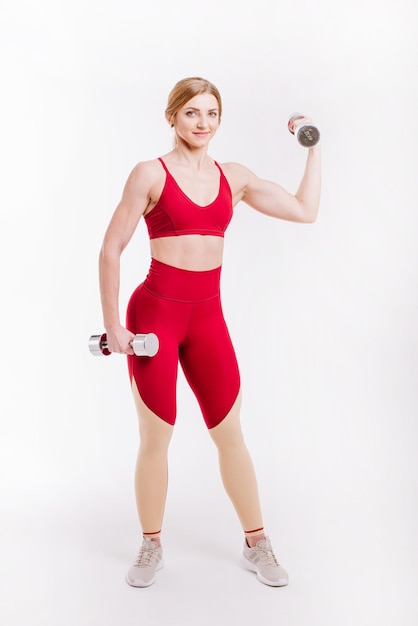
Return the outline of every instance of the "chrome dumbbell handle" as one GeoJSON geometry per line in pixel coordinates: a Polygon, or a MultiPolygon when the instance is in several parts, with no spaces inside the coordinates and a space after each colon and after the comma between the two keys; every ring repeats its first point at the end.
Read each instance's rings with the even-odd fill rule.
{"type": "Polygon", "coordinates": [[[299,144],[305,147],[312,147],[318,143],[320,139],[320,132],[318,128],[312,124],[301,121],[304,115],[300,113],[294,113],[289,117],[288,126],[289,132],[295,135],[299,144]]]}
{"type": "MultiPolygon", "coordinates": [[[[137,334],[133,339],[130,345],[131,345],[136,356],[147,356],[152,357],[158,352],[159,346],[159,341],[157,336],[153,333],[149,333],[147,334],[137,334]]],[[[108,348],[106,332],[100,335],[92,335],[89,339],[89,349],[92,355],[97,356],[110,355],[111,353],[108,348]]]]}

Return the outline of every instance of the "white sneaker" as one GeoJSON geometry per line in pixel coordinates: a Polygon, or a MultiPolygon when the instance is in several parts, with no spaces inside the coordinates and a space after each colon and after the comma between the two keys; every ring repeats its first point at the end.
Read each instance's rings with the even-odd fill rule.
{"type": "Polygon", "coordinates": [[[241,564],[244,568],[257,573],[258,580],[267,585],[274,586],[284,586],[288,584],[289,580],[288,574],[284,568],[280,566],[274,554],[269,538],[268,537],[257,542],[256,546],[252,548],[248,547],[247,542],[244,543],[244,552],[241,560],[241,564]]]}
{"type": "Polygon", "coordinates": [[[146,587],[152,585],[156,579],[156,573],[164,566],[162,549],[158,544],[150,539],[144,539],[136,561],[129,569],[126,579],[129,585],[137,587],[146,587]]]}

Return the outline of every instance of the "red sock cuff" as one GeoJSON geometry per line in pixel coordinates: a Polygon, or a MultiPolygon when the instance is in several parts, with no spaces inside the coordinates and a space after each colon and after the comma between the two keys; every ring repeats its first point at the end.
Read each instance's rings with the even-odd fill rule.
{"type": "Polygon", "coordinates": [[[258,532],[264,531],[264,527],[260,527],[262,528],[257,528],[252,530],[244,531],[246,535],[247,534],[258,532]]]}
{"type": "Polygon", "coordinates": [[[143,534],[144,536],[157,535],[161,533],[161,530],[154,532],[143,532],[143,534]]]}

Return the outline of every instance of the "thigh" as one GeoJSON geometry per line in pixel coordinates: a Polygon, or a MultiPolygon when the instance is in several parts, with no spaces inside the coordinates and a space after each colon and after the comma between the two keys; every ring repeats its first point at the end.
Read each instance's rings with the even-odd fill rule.
{"type": "Polygon", "coordinates": [[[244,439],[242,431],[240,418],[241,400],[241,391],[240,391],[234,403],[226,417],[216,426],[212,428],[209,432],[218,449],[229,449],[235,447],[244,443],[244,439]]]}
{"type": "Polygon", "coordinates": [[[204,303],[196,303],[189,325],[186,341],[180,346],[180,361],[186,377],[198,401],[208,428],[214,428],[227,416],[237,399],[240,388],[240,378],[237,360],[228,329],[223,316],[220,300],[216,298],[204,303]]]}
{"type": "Polygon", "coordinates": [[[173,426],[162,419],[147,407],[140,395],[134,377],[132,380],[132,392],[138,416],[140,439],[141,446],[149,450],[166,450],[170,442],[173,430],[173,426]]]}
{"type": "Polygon", "coordinates": [[[159,350],[155,356],[149,357],[128,356],[128,365],[131,383],[134,379],[140,397],[147,408],[167,423],[173,425],[176,418],[176,393],[178,362],[178,347],[184,332],[184,327],[187,323],[186,312],[181,308],[180,303],[170,301],[151,294],[141,286],[134,293],[128,305],[126,324],[128,329],[135,334],[153,332],[159,337],[159,350]]]}

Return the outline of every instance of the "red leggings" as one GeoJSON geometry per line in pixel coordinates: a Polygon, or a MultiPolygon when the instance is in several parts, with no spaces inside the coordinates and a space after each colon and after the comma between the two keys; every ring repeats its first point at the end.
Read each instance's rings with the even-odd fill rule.
{"type": "Polygon", "coordinates": [[[159,352],[153,357],[128,356],[129,377],[134,378],[140,395],[146,406],[167,423],[174,425],[176,417],[176,394],[178,363],[179,360],[186,378],[198,401],[208,428],[214,428],[225,418],[237,398],[240,386],[240,377],[236,357],[222,311],[220,296],[220,267],[207,271],[190,271],[176,268],[153,259],[147,278],[133,293],[128,304],[126,326],[133,334],[154,332],[159,338],[159,352]]]}

